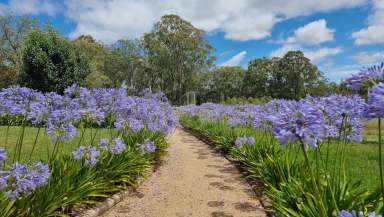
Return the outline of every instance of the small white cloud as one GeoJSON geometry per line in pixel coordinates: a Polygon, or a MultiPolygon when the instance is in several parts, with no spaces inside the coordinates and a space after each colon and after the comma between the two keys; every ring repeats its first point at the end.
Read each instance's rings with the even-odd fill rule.
{"type": "Polygon", "coordinates": [[[296,44],[288,44],[283,46],[279,49],[272,52],[270,56],[273,57],[282,57],[289,51],[298,51],[296,50],[302,51],[307,58],[314,62],[317,62],[326,58],[330,56],[333,56],[338,54],[342,52],[342,48],[340,47],[331,48],[325,47],[317,49],[310,49],[304,48],[296,44]]]}
{"type": "Polygon", "coordinates": [[[310,50],[304,51],[304,55],[310,59],[314,62],[320,61],[321,60],[327,57],[336,55],[342,52],[342,48],[341,47],[337,47],[331,48],[325,47],[315,50],[310,50]]]}
{"type": "Polygon", "coordinates": [[[287,52],[292,51],[296,51],[298,50],[302,51],[304,50],[300,45],[296,44],[286,44],[284,45],[280,48],[274,51],[270,54],[270,57],[283,57],[287,52]]]}
{"type": "Polygon", "coordinates": [[[221,66],[238,66],[240,63],[245,57],[247,53],[246,51],[241,51],[241,52],[237,54],[227,61],[224,62],[219,65],[221,66]]]}
{"type": "Polygon", "coordinates": [[[273,57],[281,57],[285,55],[289,51],[294,51],[298,50],[303,52],[305,56],[309,58],[312,62],[317,62],[331,56],[338,54],[342,51],[342,47],[336,47],[332,48],[326,47],[318,48],[318,45],[328,41],[332,41],[334,38],[334,34],[335,30],[327,27],[327,23],[325,19],[321,19],[307,24],[295,30],[293,36],[289,37],[285,40],[282,40],[283,45],[278,49],[272,52],[270,56],[273,57]]]}
{"type": "Polygon", "coordinates": [[[363,64],[374,63],[384,61],[384,52],[382,51],[378,51],[380,52],[363,52],[357,53],[354,57],[359,63],[363,64]]]}
{"type": "Polygon", "coordinates": [[[373,3],[373,12],[368,19],[368,25],[367,27],[357,31],[353,32],[351,36],[354,40],[355,39],[354,43],[357,45],[383,44],[384,44],[384,1],[382,0],[374,0],[373,3]]]}
{"type": "Polygon", "coordinates": [[[384,25],[377,25],[375,26],[370,26],[368,27],[352,33],[352,38],[356,39],[355,40],[355,44],[357,45],[361,45],[378,44],[384,43],[384,25]]]}
{"type": "Polygon", "coordinates": [[[334,38],[334,34],[335,30],[327,27],[327,22],[323,19],[319,19],[321,20],[314,21],[303,26],[295,30],[294,35],[288,38],[285,42],[286,43],[296,43],[301,44],[314,45],[329,41],[332,41],[334,38]]]}

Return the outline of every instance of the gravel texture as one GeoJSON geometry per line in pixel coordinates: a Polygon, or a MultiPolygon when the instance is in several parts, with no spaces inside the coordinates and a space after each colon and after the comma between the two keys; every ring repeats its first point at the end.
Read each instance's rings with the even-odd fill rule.
{"type": "Polygon", "coordinates": [[[137,189],[137,191],[113,207],[101,216],[106,217],[183,217],[189,216],[198,217],[253,217],[266,216],[265,211],[251,189],[237,169],[227,160],[213,150],[208,146],[190,134],[180,129],[176,129],[169,139],[170,146],[168,155],[163,165],[146,181],[137,189]]]}

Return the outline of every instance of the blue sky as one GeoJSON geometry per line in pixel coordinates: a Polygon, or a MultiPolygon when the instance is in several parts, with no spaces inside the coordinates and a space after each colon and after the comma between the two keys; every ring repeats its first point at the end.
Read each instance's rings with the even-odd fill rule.
{"type": "Polygon", "coordinates": [[[325,74],[330,80],[338,81],[359,70],[362,66],[367,66],[384,61],[384,0],[272,0],[174,0],[73,0],[0,0],[0,12],[11,11],[19,15],[27,14],[37,18],[43,22],[50,22],[68,38],[73,38],[83,34],[88,34],[105,43],[109,44],[120,38],[135,38],[150,30],[154,23],[159,20],[162,15],[172,13],[177,14],[207,32],[208,40],[218,49],[213,53],[217,58],[216,64],[230,66],[237,65],[245,67],[250,60],[262,57],[282,56],[286,52],[290,50],[302,50],[325,74]]]}

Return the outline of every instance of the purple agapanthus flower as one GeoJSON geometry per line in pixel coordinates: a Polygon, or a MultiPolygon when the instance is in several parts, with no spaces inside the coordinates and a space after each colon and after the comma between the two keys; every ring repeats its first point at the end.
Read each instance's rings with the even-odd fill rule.
{"type": "Polygon", "coordinates": [[[238,137],[235,142],[235,145],[239,148],[240,148],[244,145],[249,144],[247,145],[251,145],[255,144],[255,140],[254,137],[250,136],[241,136],[243,137],[238,137]]]}
{"type": "Polygon", "coordinates": [[[349,78],[346,81],[347,88],[351,89],[352,90],[358,90],[368,83],[372,83],[372,84],[384,81],[384,63],[379,64],[381,65],[376,65],[371,67],[362,69],[358,74],[353,75],[349,78]]]}
{"type": "Polygon", "coordinates": [[[357,95],[347,96],[333,94],[329,96],[325,97],[306,97],[303,101],[307,102],[319,110],[324,116],[326,126],[327,130],[327,137],[336,138],[340,138],[344,135],[348,141],[361,142],[362,138],[362,127],[363,129],[362,121],[366,104],[364,100],[357,95]]]}
{"type": "Polygon", "coordinates": [[[97,164],[100,153],[95,147],[89,146],[83,147],[85,146],[80,146],[80,147],[76,149],[73,153],[74,159],[79,160],[84,160],[85,165],[89,166],[93,166],[97,164]]]}
{"type": "Polygon", "coordinates": [[[4,166],[6,158],[7,154],[6,156],[6,151],[4,149],[0,148],[0,167],[4,166]]]}
{"type": "Polygon", "coordinates": [[[124,142],[121,138],[115,138],[112,140],[112,144],[109,149],[110,152],[115,155],[119,155],[119,154],[123,153],[126,148],[126,146],[124,142]]]}
{"type": "Polygon", "coordinates": [[[369,88],[368,95],[367,106],[365,116],[368,118],[373,118],[384,117],[384,83],[380,83],[375,86],[370,89],[369,88]]]}
{"type": "Polygon", "coordinates": [[[273,132],[275,136],[280,142],[282,144],[294,143],[298,141],[302,142],[316,148],[318,142],[326,138],[327,130],[323,114],[317,109],[309,104],[310,103],[299,101],[301,102],[294,103],[290,106],[288,106],[282,110],[278,113],[271,115],[271,119],[273,120],[273,125],[274,127],[273,132]]]}
{"type": "Polygon", "coordinates": [[[156,150],[156,146],[154,142],[149,139],[145,139],[143,143],[142,144],[138,144],[138,147],[141,152],[146,154],[150,154],[155,152],[156,150]]]}
{"type": "Polygon", "coordinates": [[[37,188],[41,187],[47,183],[49,176],[49,169],[48,165],[40,162],[28,165],[16,163],[10,166],[9,170],[0,171],[0,190],[5,191],[5,196],[11,199],[16,199],[23,195],[27,195],[31,194],[31,192],[37,188]]]}
{"type": "Polygon", "coordinates": [[[104,138],[102,139],[101,139],[98,145],[98,147],[102,150],[103,150],[107,149],[108,143],[109,145],[109,140],[105,138],[104,138]]]}
{"type": "Polygon", "coordinates": [[[72,114],[70,110],[60,109],[61,110],[56,110],[51,112],[50,115],[47,120],[47,125],[46,129],[48,134],[54,142],[61,141],[65,141],[73,138],[76,134],[76,128],[73,124],[73,118],[72,114]]]}
{"type": "MultiPolygon", "coordinates": [[[[342,210],[342,211],[338,213],[337,217],[365,217],[363,213],[364,212],[359,212],[359,213],[358,215],[356,211],[354,211],[354,210],[350,212],[345,210],[342,210]]],[[[382,217],[382,215],[375,214],[375,212],[370,212],[372,213],[369,213],[367,217],[382,217]]]]}

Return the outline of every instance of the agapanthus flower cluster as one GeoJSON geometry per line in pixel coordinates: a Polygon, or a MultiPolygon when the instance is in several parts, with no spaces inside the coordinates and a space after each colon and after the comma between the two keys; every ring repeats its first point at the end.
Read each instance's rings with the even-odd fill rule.
{"type": "MultiPolygon", "coordinates": [[[[174,126],[178,124],[178,119],[176,115],[174,115],[173,110],[169,103],[167,102],[158,101],[156,97],[143,98],[137,97],[129,97],[120,101],[117,106],[114,107],[116,118],[115,127],[119,129],[128,129],[134,132],[137,132],[143,129],[148,130],[152,132],[162,132],[168,134],[174,126]]],[[[148,93],[146,93],[147,97],[148,97],[148,93]]]]}
{"type": "Polygon", "coordinates": [[[231,127],[239,126],[244,125],[251,125],[252,121],[252,117],[253,111],[259,106],[253,105],[223,105],[210,103],[206,103],[199,106],[193,106],[193,105],[178,107],[177,110],[180,113],[188,114],[189,116],[202,118],[203,120],[218,121],[224,119],[228,120],[231,127]]]}
{"type": "Polygon", "coordinates": [[[161,132],[167,135],[174,126],[178,124],[178,119],[163,93],[158,93],[154,94],[146,90],[143,97],[136,97],[128,96],[126,90],[122,89],[89,89],[80,87],[76,85],[73,85],[64,90],[64,95],[60,95],[56,93],[43,93],[24,87],[13,87],[1,89],[0,94],[0,117],[14,118],[19,117],[24,117],[25,121],[37,125],[46,126],[48,134],[54,142],[69,140],[73,138],[76,134],[76,126],[81,121],[91,124],[101,125],[105,123],[107,116],[112,122],[111,127],[115,127],[121,129],[128,129],[134,132],[137,132],[143,129],[154,132],[161,132]]]}
{"type": "Polygon", "coordinates": [[[241,136],[243,137],[238,137],[235,141],[235,145],[239,148],[240,148],[245,145],[254,145],[255,143],[255,141],[254,137],[250,136],[241,136]]]}
{"type": "Polygon", "coordinates": [[[362,122],[366,109],[366,104],[362,98],[356,95],[349,96],[335,95],[331,95],[326,97],[307,97],[299,101],[277,99],[261,105],[232,105],[204,104],[200,106],[185,106],[177,108],[178,112],[183,113],[189,116],[199,117],[205,120],[215,121],[228,120],[229,126],[249,126],[255,129],[261,129],[271,133],[283,144],[300,141],[313,147],[317,147],[317,144],[327,138],[345,139],[358,142],[362,141],[362,122]]]}
{"type": "Polygon", "coordinates": [[[46,184],[48,180],[50,174],[48,165],[40,162],[32,164],[24,164],[16,163],[10,166],[8,170],[0,170],[0,190],[5,191],[4,195],[11,199],[16,199],[21,196],[31,194],[33,190],[34,190],[46,184]]]}
{"type": "Polygon", "coordinates": [[[375,118],[384,117],[384,83],[380,83],[375,86],[368,90],[368,96],[366,112],[366,117],[369,118],[375,118]]]}
{"type": "Polygon", "coordinates": [[[146,154],[150,154],[155,152],[156,150],[156,146],[154,142],[149,139],[145,139],[143,143],[137,145],[139,150],[143,153],[146,154]]]}
{"type": "Polygon", "coordinates": [[[109,146],[109,150],[112,154],[116,155],[120,155],[119,154],[123,153],[126,148],[126,146],[124,142],[121,138],[114,138],[112,141],[112,143],[110,147],[109,146]]]}
{"type": "Polygon", "coordinates": [[[327,127],[328,135],[326,136],[333,138],[340,138],[345,135],[347,140],[357,142],[361,142],[362,138],[362,121],[366,107],[366,104],[362,98],[356,95],[349,96],[345,96],[339,95],[334,94],[326,97],[306,97],[304,100],[321,111],[323,113],[327,127]]]}
{"type": "MultiPolygon", "coordinates": [[[[351,211],[351,212],[344,210],[342,210],[342,211],[338,213],[337,217],[365,217],[365,215],[361,212],[357,213],[356,211],[351,211]]],[[[367,217],[382,217],[382,215],[376,214],[374,213],[376,212],[373,212],[369,213],[367,217]]]]}
{"type": "Polygon", "coordinates": [[[98,148],[102,150],[106,150],[108,148],[109,140],[105,138],[104,138],[102,139],[101,139],[98,145],[98,148]]]}
{"type": "Polygon", "coordinates": [[[0,109],[0,117],[8,116],[15,117],[19,116],[20,117],[24,117],[26,121],[28,121],[34,124],[39,124],[43,122],[44,115],[47,111],[46,105],[43,103],[45,98],[44,94],[26,87],[20,87],[16,86],[16,87],[5,88],[0,91],[0,102],[1,100],[0,109]]]}
{"type": "Polygon", "coordinates": [[[377,65],[367,68],[362,69],[358,74],[353,75],[349,78],[346,81],[347,88],[351,89],[352,90],[358,90],[362,88],[364,86],[370,86],[370,84],[374,84],[379,82],[384,81],[384,62],[379,65],[377,65]]]}
{"type": "Polygon", "coordinates": [[[79,160],[84,160],[84,164],[87,166],[93,166],[97,164],[98,160],[98,158],[100,154],[99,150],[96,149],[96,147],[88,146],[80,146],[80,147],[76,149],[73,153],[74,159],[79,160]]]}
{"type": "Polygon", "coordinates": [[[73,113],[68,110],[61,109],[59,110],[55,110],[50,113],[48,119],[47,117],[46,129],[47,133],[54,142],[60,141],[64,141],[72,139],[76,134],[76,128],[73,123],[74,120],[72,115],[73,113]]]}
{"type": "Polygon", "coordinates": [[[294,104],[290,107],[287,107],[283,110],[273,116],[273,126],[274,124],[273,132],[275,136],[280,142],[282,144],[301,142],[309,145],[316,148],[318,143],[319,142],[326,138],[327,132],[324,117],[321,112],[312,106],[308,103],[301,101],[294,104]]]}

